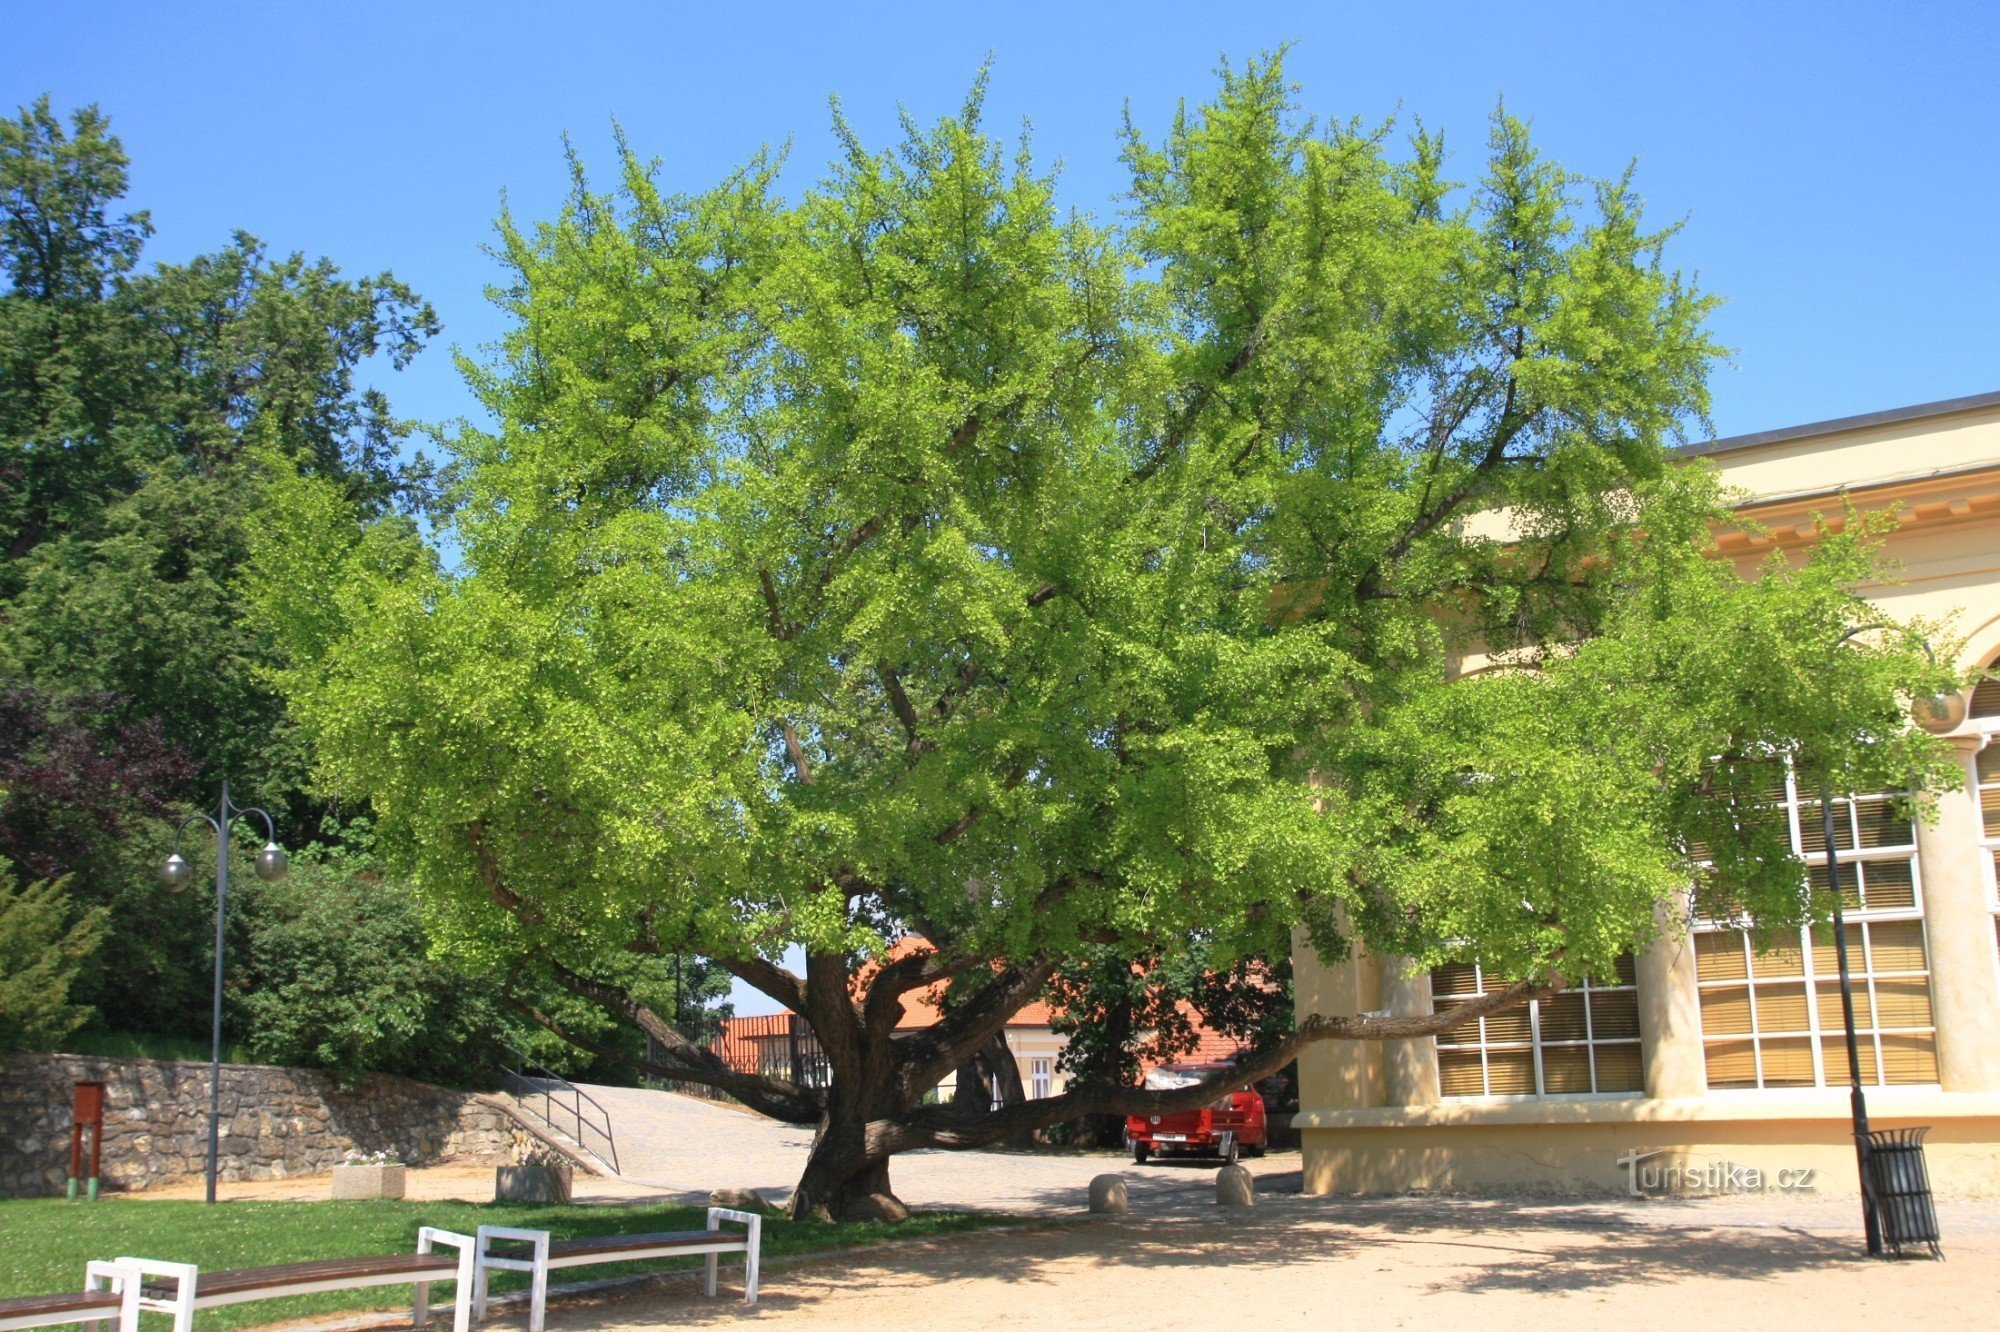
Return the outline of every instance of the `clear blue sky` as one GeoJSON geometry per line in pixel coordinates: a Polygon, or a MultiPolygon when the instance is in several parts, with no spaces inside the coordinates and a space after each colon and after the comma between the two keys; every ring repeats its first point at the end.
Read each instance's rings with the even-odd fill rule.
{"type": "MultiPolygon", "coordinates": [[[[438,307],[449,343],[474,349],[500,328],[481,291],[496,272],[482,250],[503,189],[525,219],[549,215],[565,187],[560,137],[567,131],[589,162],[608,164],[613,116],[674,185],[702,187],[762,145],[793,141],[792,185],[814,178],[831,151],[826,97],[837,92],[864,136],[889,138],[899,100],[923,120],[954,110],[980,61],[994,57],[989,123],[1007,130],[1031,118],[1040,153],[1063,161],[1069,202],[1107,212],[1120,186],[1114,138],[1126,100],[1143,127],[1161,128],[1178,99],[1204,96],[1216,62],[1295,42],[1289,67],[1309,111],[1328,116],[1415,114],[1454,137],[1470,171],[1497,97],[1533,121],[1543,148],[1574,170],[1609,176],[1633,160],[1654,220],[1686,219],[1673,257],[1728,301],[1714,325],[1736,356],[1715,378],[1715,426],[1726,435],[2000,388],[2000,261],[2000,7],[1993,4],[1288,4],[674,4],[98,4],[42,2],[11,5],[0,50],[0,95],[10,107],[47,90],[61,108],[99,102],[134,158],[132,204],[153,212],[153,258],[184,259],[248,229],[277,249],[328,255],[352,272],[391,268],[438,307]]],[[[405,415],[437,421],[470,409],[444,347],[380,382],[405,415]]]]}

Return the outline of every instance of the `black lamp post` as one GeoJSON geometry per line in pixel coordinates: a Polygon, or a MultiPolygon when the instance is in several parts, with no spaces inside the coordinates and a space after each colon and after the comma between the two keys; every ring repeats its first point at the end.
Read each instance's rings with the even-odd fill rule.
{"type": "MultiPolygon", "coordinates": [[[[1869,1175],[1869,1123],[1860,1069],[1849,955],[1846,938],[1832,794],[1824,776],[1819,789],[1829,885],[1833,900],[1832,916],[1850,1083],[1850,1101],[1868,1254],[1882,1256],[1884,1243],[1874,1191],[1869,1175]]],[[[1964,695],[1955,693],[1923,699],[1911,710],[1919,726],[1935,735],[1956,730],[1967,714],[1964,695]]],[[[1851,629],[1833,644],[1834,650],[1863,633],[1900,626],[1873,624],[1851,629]]],[[[1911,635],[1934,662],[1935,655],[1925,639],[1911,635]]]]}
{"type": "Polygon", "coordinates": [[[212,1030],[211,1102],[206,1181],[206,1202],[216,1203],[219,1150],[219,1107],[226,906],[229,877],[230,828],[237,817],[252,814],[262,819],[268,840],[255,859],[255,874],[267,883],[283,879],[289,866],[285,852],[276,844],[274,824],[266,811],[233,805],[225,777],[214,813],[199,811],[186,818],[176,830],[174,850],[161,869],[161,880],[170,893],[181,893],[193,880],[193,869],[179,853],[181,833],[195,820],[205,821],[217,835],[216,904],[212,1030]]]}

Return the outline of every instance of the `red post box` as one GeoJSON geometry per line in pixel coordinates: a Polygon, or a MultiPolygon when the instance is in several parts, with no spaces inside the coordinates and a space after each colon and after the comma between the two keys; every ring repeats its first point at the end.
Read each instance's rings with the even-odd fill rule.
{"type": "Polygon", "coordinates": [[[106,1085],[98,1081],[79,1081],[73,1087],[71,1150],[68,1195],[72,1200],[77,1196],[79,1177],[85,1177],[83,1143],[85,1131],[89,1131],[90,1147],[87,1177],[89,1198],[94,1201],[98,1195],[106,1085]]]}

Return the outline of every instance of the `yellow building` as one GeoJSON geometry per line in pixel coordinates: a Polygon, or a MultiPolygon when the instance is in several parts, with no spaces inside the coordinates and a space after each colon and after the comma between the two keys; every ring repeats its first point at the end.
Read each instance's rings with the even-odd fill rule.
{"type": "MultiPolygon", "coordinates": [[[[1736,928],[1699,921],[1673,925],[1612,984],[1590,986],[1423,1041],[1318,1043],[1300,1057],[1302,1142],[1308,1193],[1513,1188],[1559,1191],[1857,1190],[1839,997],[1830,931],[1758,954],[1736,928]]],[[[2000,1193],[2000,682],[1974,689],[1969,718],[1951,738],[1965,764],[1966,786],[1942,798],[1934,825],[1899,820],[1885,792],[1840,803],[1843,881],[1856,866],[1863,907],[1848,918],[1863,1071],[1874,1128],[1930,1125],[1927,1157],[1940,1195],[2000,1193]]],[[[1868,591],[1889,618],[1953,617],[1968,668],[2000,662],[2000,392],[1710,442],[1686,450],[1715,464],[1765,535],[1724,535],[1718,553],[1748,569],[1772,551],[1811,544],[1815,515],[1897,506],[1901,523],[1887,547],[1902,581],[1868,591]]],[[[1299,1012],[1420,1014],[1478,992],[1487,980],[1474,965],[1419,971],[1394,958],[1368,955],[1326,966],[1301,941],[1295,953],[1299,1012]]],[[[1812,866],[1825,863],[1813,805],[1801,830],[1795,791],[1785,796],[1796,845],[1812,866]]]]}

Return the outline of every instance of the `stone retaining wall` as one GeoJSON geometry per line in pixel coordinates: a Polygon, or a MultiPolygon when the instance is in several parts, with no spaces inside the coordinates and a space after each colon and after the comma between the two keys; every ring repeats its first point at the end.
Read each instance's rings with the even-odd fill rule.
{"type": "MultiPolygon", "coordinates": [[[[354,1091],[342,1091],[327,1073],[283,1067],[223,1065],[221,1086],[221,1179],[265,1179],[326,1172],[351,1149],[391,1151],[408,1164],[512,1162],[527,1135],[499,1100],[390,1076],[370,1075],[354,1091]]],[[[63,1192],[67,1180],[72,1085],[85,1079],[107,1083],[102,1171],[106,1188],[139,1189],[201,1176],[206,1168],[210,1069],[206,1063],[66,1055],[17,1056],[0,1064],[0,1196],[35,1196],[63,1192]]]]}

